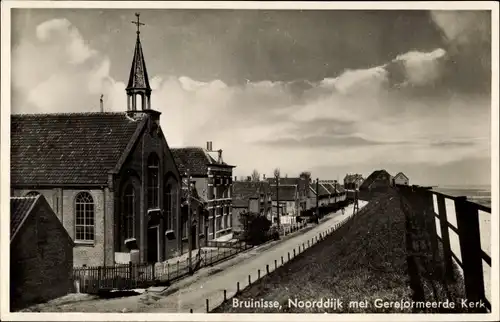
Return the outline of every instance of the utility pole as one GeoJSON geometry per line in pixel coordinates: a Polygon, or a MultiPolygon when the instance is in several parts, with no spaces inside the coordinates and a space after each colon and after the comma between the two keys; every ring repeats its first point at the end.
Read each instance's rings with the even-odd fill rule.
{"type": "Polygon", "coordinates": [[[316,216],[319,221],[319,196],[320,198],[319,191],[319,178],[317,178],[316,181],[316,216]]]}
{"type": "Polygon", "coordinates": [[[188,226],[187,230],[188,236],[188,261],[189,273],[192,273],[192,237],[193,239],[192,232],[192,223],[191,202],[191,180],[190,171],[191,170],[187,169],[187,174],[188,196],[187,200],[188,222],[188,226]]]}
{"type": "Polygon", "coordinates": [[[355,189],[354,192],[354,198],[353,211],[353,215],[354,215],[359,211],[358,194],[358,189],[355,189]]]}

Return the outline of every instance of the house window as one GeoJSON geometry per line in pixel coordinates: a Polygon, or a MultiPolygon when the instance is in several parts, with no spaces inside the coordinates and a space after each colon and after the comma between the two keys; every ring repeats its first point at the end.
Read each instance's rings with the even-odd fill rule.
{"type": "Polygon", "coordinates": [[[76,196],[75,201],[75,240],[80,241],[94,241],[94,232],[95,228],[94,224],[95,215],[94,202],[92,196],[87,192],[81,192],[76,196]]]}
{"type": "Polygon", "coordinates": [[[124,191],[123,200],[123,230],[122,235],[123,233],[124,240],[135,237],[135,221],[136,211],[135,213],[136,206],[135,191],[132,184],[128,184],[124,191]]]}
{"type": "Polygon", "coordinates": [[[213,234],[213,228],[214,230],[213,221],[214,220],[213,217],[209,219],[209,223],[208,230],[210,235],[213,234]]]}
{"type": "Polygon", "coordinates": [[[148,179],[147,177],[148,183],[148,208],[151,209],[159,208],[159,160],[156,154],[152,154],[148,160],[148,179]]]}
{"type": "Polygon", "coordinates": [[[25,196],[26,197],[35,197],[39,195],[40,195],[40,193],[36,191],[32,191],[28,192],[25,196]]]}

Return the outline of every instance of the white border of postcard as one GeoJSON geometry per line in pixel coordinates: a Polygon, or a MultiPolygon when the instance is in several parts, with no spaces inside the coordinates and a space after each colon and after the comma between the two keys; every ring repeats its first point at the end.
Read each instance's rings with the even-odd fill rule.
{"type": "Polygon", "coordinates": [[[104,320],[115,321],[250,321],[368,321],[462,321],[496,321],[500,320],[499,309],[499,232],[498,203],[499,189],[498,185],[499,171],[499,107],[498,48],[499,6],[497,2],[491,1],[407,2],[306,2],[202,1],[174,1],[170,2],[154,1],[22,1],[3,0],[1,4],[1,97],[1,152],[0,156],[1,184],[0,188],[1,196],[0,202],[1,210],[1,269],[1,319],[20,321],[100,321],[104,320]],[[108,313],[8,313],[9,275],[9,221],[10,163],[10,75],[10,50],[11,8],[61,8],[152,9],[166,9],[170,8],[187,9],[211,8],[216,9],[282,9],[286,10],[301,9],[367,9],[414,10],[418,9],[451,10],[492,10],[492,112],[491,116],[492,150],[492,184],[491,188],[492,202],[492,293],[491,301],[493,311],[488,314],[280,314],[206,314],[174,313],[157,314],[137,313],[108,313]]]}

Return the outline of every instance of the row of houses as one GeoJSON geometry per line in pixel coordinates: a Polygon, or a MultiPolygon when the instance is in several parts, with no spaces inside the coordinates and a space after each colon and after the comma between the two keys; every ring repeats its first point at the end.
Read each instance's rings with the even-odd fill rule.
{"type": "Polygon", "coordinates": [[[297,177],[273,178],[258,180],[254,180],[250,177],[238,181],[236,177],[233,183],[233,216],[234,230],[238,230],[242,228],[241,219],[241,215],[248,212],[257,213],[267,217],[274,224],[278,222],[278,212],[280,224],[294,224],[299,216],[309,216],[313,214],[316,207],[326,207],[340,202],[346,200],[346,191],[343,186],[335,180],[320,180],[317,182],[313,182],[309,174],[302,174],[297,177]]]}

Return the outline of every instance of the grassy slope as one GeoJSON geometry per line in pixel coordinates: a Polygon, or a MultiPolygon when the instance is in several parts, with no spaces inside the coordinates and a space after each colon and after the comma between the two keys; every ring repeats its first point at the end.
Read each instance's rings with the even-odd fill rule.
{"type": "Polygon", "coordinates": [[[412,291],[409,285],[409,276],[407,268],[407,254],[405,242],[405,217],[400,208],[399,196],[392,192],[369,203],[355,219],[321,242],[300,255],[293,261],[246,289],[236,298],[240,300],[277,300],[282,304],[281,309],[250,308],[233,308],[230,300],[218,308],[214,312],[219,312],[302,313],[327,312],[334,313],[410,313],[412,309],[376,308],[371,305],[367,308],[348,307],[349,301],[361,301],[366,300],[371,304],[376,298],[391,301],[411,300],[412,291]],[[288,307],[288,300],[294,298],[306,301],[334,298],[340,299],[344,304],[342,309],[324,308],[300,308],[288,307]]]}

